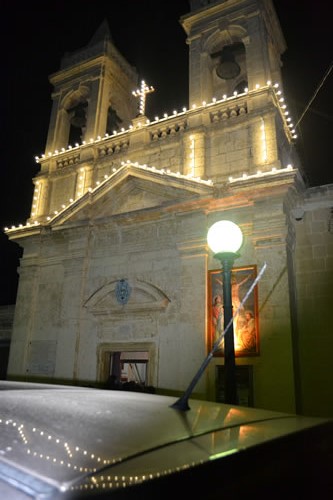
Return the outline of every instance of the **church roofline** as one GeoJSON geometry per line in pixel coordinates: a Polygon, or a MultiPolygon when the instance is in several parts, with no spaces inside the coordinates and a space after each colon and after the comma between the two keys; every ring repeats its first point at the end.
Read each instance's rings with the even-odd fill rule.
{"type": "Polygon", "coordinates": [[[254,183],[257,191],[260,187],[270,186],[272,188],[284,185],[289,184],[295,180],[295,176],[298,180],[302,179],[299,173],[292,165],[278,169],[273,167],[271,171],[265,172],[258,172],[252,175],[244,175],[237,178],[230,178],[222,187],[209,180],[204,180],[186,175],[158,169],[146,165],[142,165],[128,161],[117,170],[94,188],[91,188],[79,198],[73,201],[67,206],[44,221],[35,221],[29,222],[25,225],[13,226],[10,228],[6,227],[5,230],[10,239],[14,239],[29,236],[40,233],[43,228],[51,228],[55,224],[60,224],[62,220],[67,220],[69,216],[81,209],[85,204],[93,202],[96,195],[101,196],[106,191],[110,190],[110,183],[116,179],[116,185],[128,176],[136,176],[141,179],[144,172],[152,181],[152,176],[156,179],[160,176],[160,182],[163,176],[163,183],[167,178],[171,180],[174,187],[184,189],[187,187],[195,193],[204,195],[213,196],[219,192],[221,196],[229,191],[229,195],[242,194],[249,190],[252,194],[254,183]]]}
{"type": "Polygon", "coordinates": [[[272,0],[230,0],[210,1],[208,0],[204,2],[199,2],[192,1],[192,11],[181,16],[179,21],[188,37],[201,36],[200,31],[201,21],[205,22],[209,16],[213,22],[219,25],[221,17],[225,17],[230,23],[235,12],[238,20],[240,17],[240,5],[242,2],[242,15],[244,19],[248,16],[252,16],[256,13],[263,13],[265,17],[267,27],[278,43],[279,50],[280,54],[284,53],[287,47],[280,23],[273,5],[272,0]],[[199,8],[195,8],[196,3],[197,5],[204,4],[199,8]],[[199,27],[199,31],[197,33],[197,27],[199,27]]]}
{"type": "Polygon", "coordinates": [[[81,197],[71,201],[67,206],[63,207],[42,221],[37,220],[18,225],[19,226],[6,227],[5,231],[8,235],[25,236],[38,233],[41,227],[49,227],[56,223],[59,224],[63,219],[67,219],[68,216],[79,210],[87,203],[92,203],[96,195],[101,196],[105,191],[109,191],[111,187],[117,185],[127,177],[132,176],[140,178],[145,178],[158,183],[165,183],[168,179],[170,186],[180,189],[189,190],[196,194],[211,194],[214,182],[189,175],[184,175],[179,172],[172,172],[169,170],[155,168],[154,166],[142,165],[137,162],[132,162],[128,160],[123,162],[120,168],[115,170],[102,181],[101,181],[93,188],[89,188],[81,197]]]}
{"type": "Polygon", "coordinates": [[[267,82],[264,86],[255,85],[254,89],[248,89],[243,93],[235,93],[229,96],[224,95],[219,99],[213,98],[212,102],[205,102],[194,104],[188,110],[185,106],[182,111],[175,111],[171,114],[165,113],[163,117],[156,117],[153,121],[144,116],[135,119],[135,126],[131,125],[128,129],[123,129],[119,131],[115,131],[111,134],[106,134],[102,137],[92,138],[88,141],[84,141],[80,144],[77,143],[75,146],[69,145],[67,149],[65,148],[53,152],[49,151],[39,156],[35,156],[36,163],[42,163],[55,156],[60,157],[74,151],[82,148],[89,147],[93,144],[101,144],[113,139],[125,136],[129,133],[135,132],[137,129],[153,127],[161,123],[169,123],[179,119],[182,115],[185,119],[186,117],[200,113],[204,110],[209,110],[212,112],[222,106],[230,105],[230,101],[234,102],[235,106],[239,104],[239,100],[251,96],[259,95],[268,91],[272,92],[273,101],[280,114],[289,143],[297,137],[282,91],[278,83],[267,82]]]}
{"type": "Polygon", "coordinates": [[[71,52],[65,53],[60,62],[60,69],[48,76],[50,83],[54,85],[59,84],[66,79],[68,74],[72,79],[73,72],[77,71],[82,72],[86,65],[88,69],[92,66],[98,64],[106,57],[118,63],[124,72],[132,78],[137,79],[137,73],[135,67],[130,64],[120,52],[114,44],[112,38],[109,28],[105,21],[101,25],[87,45],[71,52]]]}

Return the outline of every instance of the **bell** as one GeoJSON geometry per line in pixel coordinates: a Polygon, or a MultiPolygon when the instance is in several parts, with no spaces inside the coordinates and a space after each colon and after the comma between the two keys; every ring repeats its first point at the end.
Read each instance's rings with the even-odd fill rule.
{"type": "Polygon", "coordinates": [[[216,69],[216,73],[219,78],[227,80],[236,78],[240,72],[240,67],[235,60],[234,54],[230,47],[224,47],[221,53],[221,58],[219,63],[216,69]]]}
{"type": "Polygon", "coordinates": [[[82,128],[86,123],[86,111],[87,103],[79,103],[78,105],[68,110],[69,113],[72,113],[70,120],[71,125],[78,128],[82,128]]]}

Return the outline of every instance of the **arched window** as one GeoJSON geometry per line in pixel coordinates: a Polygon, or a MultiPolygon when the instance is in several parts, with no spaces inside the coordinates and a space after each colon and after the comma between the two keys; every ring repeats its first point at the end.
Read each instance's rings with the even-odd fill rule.
{"type": "Polygon", "coordinates": [[[80,101],[66,111],[69,116],[70,128],[68,144],[82,143],[83,138],[86,127],[86,125],[87,117],[86,119],[87,105],[88,105],[87,101],[80,101]]]}

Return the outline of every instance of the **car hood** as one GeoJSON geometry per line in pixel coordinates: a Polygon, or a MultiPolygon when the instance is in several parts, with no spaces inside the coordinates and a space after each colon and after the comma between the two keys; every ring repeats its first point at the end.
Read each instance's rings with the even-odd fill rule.
{"type": "MultiPolygon", "coordinates": [[[[266,410],[238,407],[203,401],[190,400],[190,409],[186,411],[175,410],[171,406],[177,398],[135,392],[99,390],[90,388],[28,384],[1,382],[0,387],[1,392],[0,415],[0,459],[5,467],[13,465],[46,480],[61,490],[66,490],[85,476],[96,474],[100,471],[113,469],[121,471],[120,465],[128,462],[130,458],[139,457],[172,444],[179,443],[217,431],[224,431],[223,452],[236,451],[244,446],[238,433],[231,433],[233,429],[245,428],[250,424],[277,421],[289,422],[280,432],[288,432],[288,428],[295,430],[295,416],[266,410]]],[[[199,460],[208,459],[212,453],[201,449],[199,460]]],[[[310,418],[303,425],[312,424],[310,418]]],[[[260,439],[265,439],[265,430],[260,439]]]]}

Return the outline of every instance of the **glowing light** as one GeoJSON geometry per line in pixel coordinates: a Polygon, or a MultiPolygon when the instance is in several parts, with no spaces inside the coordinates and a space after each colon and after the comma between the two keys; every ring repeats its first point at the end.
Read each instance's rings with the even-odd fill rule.
{"type": "Polygon", "coordinates": [[[267,155],[267,141],[266,134],[265,123],[263,118],[261,118],[261,125],[262,135],[261,139],[262,143],[262,151],[263,161],[266,162],[268,158],[267,155]]]}
{"type": "Polygon", "coordinates": [[[207,241],[209,246],[214,253],[222,253],[227,252],[236,253],[240,248],[243,242],[243,235],[241,230],[238,225],[231,221],[226,220],[222,220],[213,224],[208,231],[207,236],[207,241]]]}
{"type": "Polygon", "coordinates": [[[241,177],[235,178],[231,176],[228,179],[230,183],[238,182],[247,179],[262,177],[268,176],[271,175],[276,175],[289,171],[293,171],[293,166],[289,164],[288,166],[284,168],[278,169],[274,167],[269,171],[263,172],[259,169],[255,174],[247,175],[244,178],[244,173],[241,177]]]}
{"type": "Polygon", "coordinates": [[[191,135],[190,138],[190,167],[191,171],[190,175],[192,175],[193,176],[195,172],[195,140],[193,135],[191,135]]]}
{"type": "Polygon", "coordinates": [[[150,88],[143,79],[142,79],[140,88],[134,91],[132,91],[132,93],[135,97],[139,97],[139,113],[142,115],[146,114],[145,113],[146,95],[154,91],[154,87],[150,86],[150,88]]]}

